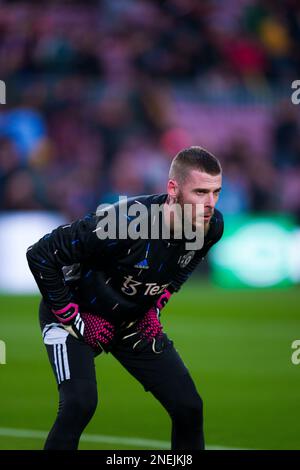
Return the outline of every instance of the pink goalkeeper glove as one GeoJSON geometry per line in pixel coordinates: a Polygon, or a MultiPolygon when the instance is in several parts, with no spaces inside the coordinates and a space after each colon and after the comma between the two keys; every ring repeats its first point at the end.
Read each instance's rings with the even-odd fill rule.
{"type": "Polygon", "coordinates": [[[93,349],[107,352],[110,350],[115,332],[115,327],[108,321],[103,318],[93,314],[87,313],[79,313],[79,309],[77,304],[70,303],[63,309],[53,312],[58,320],[62,323],[65,329],[76,338],[89,344],[93,349]]]}
{"type": "Polygon", "coordinates": [[[124,327],[122,341],[127,342],[132,347],[134,351],[139,352],[145,350],[151,345],[153,352],[157,354],[162,353],[169,341],[167,337],[163,332],[163,328],[159,320],[160,312],[169,300],[172,294],[166,288],[153,307],[146,313],[142,319],[135,321],[124,327]]]}
{"type": "Polygon", "coordinates": [[[165,289],[161,296],[159,298],[156,303],[156,306],[159,310],[160,311],[162,310],[169,300],[172,294],[171,293],[171,292],[166,289],[165,289]]]}
{"type": "Polygon", "coordinates": [[[129,324],[124,330],[124,334],[122,341],[130,345],[135,352],[141,352],[151,346],[153,352],[157,354],[161,353],[167,344],[167,340],[166,336],[163,332],[163,328],[158,318],[158,309],[152,307],[144,316],[143,318],[129,324]]]}

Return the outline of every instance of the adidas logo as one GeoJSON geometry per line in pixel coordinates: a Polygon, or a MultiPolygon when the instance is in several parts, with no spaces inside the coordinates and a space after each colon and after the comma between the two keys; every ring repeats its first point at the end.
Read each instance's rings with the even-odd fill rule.
{"type": "Polygon", "coordinates": [[[136,268],[141,269],[149,269],[149,265],[148,264],[147,259],[144,259],[144,260],[140,262],[133,266],[136,268]]]}

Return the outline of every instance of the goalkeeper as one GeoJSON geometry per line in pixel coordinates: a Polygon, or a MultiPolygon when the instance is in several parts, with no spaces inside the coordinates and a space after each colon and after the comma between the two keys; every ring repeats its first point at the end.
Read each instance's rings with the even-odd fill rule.
{"type": "MultiPolygon", "coordinates": [[[[167,193],[136,197],[128,199],[128,206],[141,203],[146,209],[147,217],[152,224],[151,208],[154,203],[163,207],[160,216],[162,226],[170,228],[169,237],[162,236],[161,230],[159,238],[122,238],[118,227],[114,238],[102,238],[98,235],[100,216],[93,213],[71,224],[59,227],[27,249],[27,261],[42,295],[39,312],[43,339],[58,386],[59,404],[57,417],[44,445],[44,449],[77,449],[82,432],[94,414],[97,404],[97,389],[95,369],[95,359],[99,354],[110,353],[139,381],[146,391],[150,391],[168,412],[172,422],[171,450],[189,450],[204,449],[203,422],[203,405],[189,372],[173,344],[164,331],[159,314],[173,293],[177,292],[209,250],[221,238],[223,231],[223,217],[215,207],[221,189],[222,171],[219,161],[207,151],[200,147],[190,147],[179,152],[173,160],[170,168],[167,193]],[[195,209],[198,203],[204,208],[202,227],[204,234],[203,247],[193,250],[187,249],[185,237],[172,210],[176,203],[182,210],[185,218],[189,216],[191,224],[197,231],[200,227],[195,209]],[[190,204],[192,211],[186,212],[184,204],[190,204]]],[[[111,206],[118,214],[121,209],[120,202],[111,206]]],[[[201,299],[199,299],[199,312],[201,312],[201,299]]]]}

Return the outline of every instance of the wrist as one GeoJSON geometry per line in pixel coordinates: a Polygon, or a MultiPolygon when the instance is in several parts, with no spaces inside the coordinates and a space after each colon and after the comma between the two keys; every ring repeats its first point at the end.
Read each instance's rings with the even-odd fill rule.
{"type": "Polygon", "coordinates": [[[58,310],[53,310],[52,308],[52,311],[58,320],[65,325],[69,325],[73,323],[74,322],[74,318],[78,315],[79,311],[79,306],[74,303],[70,303],[63,308],[58,310]]]}
{"type": "Polygon", "coordinates": [[[169,300],[172,294],[168,289],[165,289],[161,296],[159,298],[156,303],[156,307],[160,310],[164,309],[163,308],[169,300]]]}

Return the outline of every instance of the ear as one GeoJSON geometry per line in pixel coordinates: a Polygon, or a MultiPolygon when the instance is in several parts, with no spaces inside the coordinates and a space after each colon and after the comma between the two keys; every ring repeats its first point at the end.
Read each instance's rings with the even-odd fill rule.
{"type": "Polygon", "coordinates": [[[168,181],[167,190],[168,194],[172,201],[174,201],[177,199],[178,191],[179,191],[178,187],[178,183],[173,179],[169,179],[168,181]]]}

